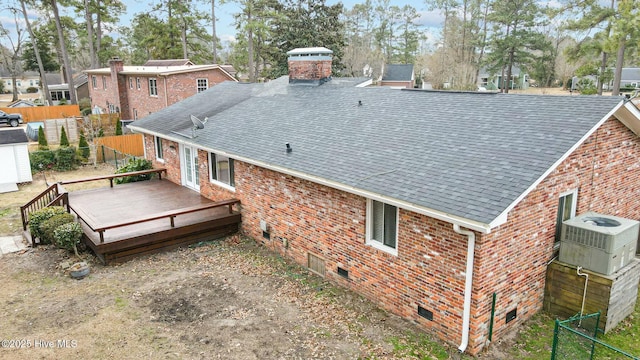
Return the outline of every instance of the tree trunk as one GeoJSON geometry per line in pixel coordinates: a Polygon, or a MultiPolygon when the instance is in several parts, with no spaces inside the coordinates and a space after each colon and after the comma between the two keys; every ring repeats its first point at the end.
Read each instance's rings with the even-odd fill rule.
{"type": "Polygon", "coordinates": [[[213,64],[214,64],[218,63],[217,56],[217,45],[218,47],[217,41],[216,26],[215,5],[215,0],[211,0],[211,5],[212,5],[211,9],[212,21],[212,46],[213,64]]]}
{"type": "Polygon", "coordinates": [[[100,2],[99,0],[96,0],[96,7],[98,10],[96,13],[96,45],[95,50],[96,48],[97,60],[99,66],[100,64],[99,58],[101,50],[102,34],[102,23],[101,19],[100,2]]]}
{"type": "Polygon", "coordinates": [[[87,30],[88,43],[90,56],[90,69],[97,68],[97,60],[94,42],[93,28],[93,24],[92,17],[89,7],[89,0],[84,0],[85,12],[85,18],[87,30]]]}
{"type": "Polygon", "coordinates": [[[620,40],[616,61],[616,65],[613,84],[612,95],[616,96],[620,94],[621,78],[622,69],[624,61],[624,55],[626,47],[626,35],[623,35],[620,40]]]}
{"type": "Polygon", "coordinates": [[[186,27],[187,27],[183,19],[183,22],[181,32],[181,38],[183,53],[183,58],[186,59],[188,58],[187,43],[187,34],[186,27]]]}
{"type": "Polygon", "coordinates": [[[57,30],[64,65],[66,74],[70,97],[70,104],[77,104],[77,102],[74,83],[72,75],[72,70],[70,64],[64,36],[62,27],[57,6],[57,0],[50,0],[53,12],[57,30]]]}
{"type": "Polygon", "coordinates": [[[248,62],[249,78],[249,82],[255,82],[254,55],[253,31],[252,28],[252,9],[249,9],[247,16],[247,27],[248,33],[247,37],[248,45],[248,62]]]}
{"type": "Polygon", "coordinates": [[[25,23],[31,39],[32,44],[38,65],[39,70],[40,74],[40,79],[45,98],[48,104],[51,105],[51,95],[49,91],[48,85],[44,68],[37,44],[36,38],[31,27],[30,21],[29,21],[24,0],[20,0],[21,5],[23,14],[25,19],[25,23]]]}

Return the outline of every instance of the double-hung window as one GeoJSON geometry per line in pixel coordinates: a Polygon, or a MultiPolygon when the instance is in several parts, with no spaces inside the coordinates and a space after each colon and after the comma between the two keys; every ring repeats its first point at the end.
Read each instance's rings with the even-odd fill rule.
{"type": "Polygon", "coordinates": [[[556,234],[555,239],[554,250],[558,250],[560,245],[562,227],[562,223],[567,220],[572,218],[576,216],[577,194],[577,189],[561,194],[559,200],[558,205],[556,225],[556,234]]]}
{"type": "Polygon", "coordinates": [[[155,149],[156,159],[160,161],[163,161],[163,153],[162,142],[162,138],[156,136],[154,137],[155,149]]]}
{"type": "Polygon", "coordinates": [[[97,77],[94,75],[93,74],[91,79],[92,81],[92,87],[95,89],[97,89],[97,77]]]}
{"type": "Polygon", "coordinates": [[[208,89],[208,79],[206,78],[201,78],[197,79],[197,93],[203,92],[204,91],[208,89]]]}
{"type": "Polygon", "coordinates": [[[210,178],[212,182],[216,182],[227,186],[233,188],[234,186],[234,162],[232,158],[218,154],[210,153],[210,178]]]}
{"type": "Polygon", "coordinates": [[[367,244],[392,254],[397,255],[397,240],[398,218],[398,207],[370,199],[367,203],[367,244]]]}
{"type": "Polygon", "coordinates": [[[103,89],[107,89],[107,81],[106,76],[102,76],[102,79],[103,89]]]}
{"type": "Polygon", "coordinates": [[[136,77],[136,84],[137,90],[140,90],[141,88],[141,84],[140,77],[136,77]]]}
{"type": "Polygon", "coordinates": [[[149,95],[152,96],[157,96],[158,94],[157,86],[157,82],[156,78],[150,78],[149,81],[149,95]]]}

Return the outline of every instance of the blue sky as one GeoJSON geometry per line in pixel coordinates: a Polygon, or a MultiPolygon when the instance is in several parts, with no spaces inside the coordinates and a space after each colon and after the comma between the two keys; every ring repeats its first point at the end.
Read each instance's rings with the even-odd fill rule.
{"type": "MultiPolygon", "coordinates": [[[[218,19],[216,26],[218,37],[223,41],[233,40],[236,32],[235,27],[233,23],[234,19],[233,14],[239,12],[239,7],[235,2],[228,0],[225,4],[219,5],[220,0],[216,0],[216,16],[218,19]]],[[[390,0],[390,5],[405,6],[403,5],[410,4],[419,11],[420,15],[419,23],[425,27],[429,32],[428,36],[433,40],[435,33],[442,23],[443,19],[437,11],[427,11],[424,1],[396,0],[390,0]]],[[[138,1],[122,0],[126,7],[126,13],[121,16],[119,26],[130,26],[131,21],[136,14],[146,12],[158,1],[146,0],[138,1]]],[[[10,6],[20,7],[18,0],[5,0],[0,2],[0,21],[5,28],[15,36],[15,23],[12,13],[6,9],[10,6]]],[[[344,0],[342,2],[346,8],[352,8],[354,4],[361,3],[364,1],[352,0],[344,0]]],[[[203,12],[210,13],[210,4],[204,0],[200,6],[203,12]]],[[[61,9],[61,15],[75,16],[75,14],[70,10],[61,9]]],[[[30,17],[32,21],[36,21],[39,14],[30,12],[30,17]]],[[[20,12],[18,19],[22,28],[24,29],[24,22],[20,12]]],[[[327,5],[332,5],[341,1],[336,0],[327,0],[327,5]]],[[[7,40],[3,38],[0,43],[6,45],[7,40]]]]}
{"type": "MultiPolygon", "coordinates": [[[[240,7],[234,1],[227,1],[224,5],[217,4],[221,1],[216,0],[216,16],[218,20],[216,24],[216,32],[221,41],[233,40],[236,32],[234,24],[234,14],[240,12],[240,7]]],[[[424,1],[396,0],[390,0],[390,5],[396,5],[401,7],[405,5],[410,4],[419,11],[421,16],[419,20],[419,23],[429,29],[440,27],[442,23],[443,19],[437,11],[427,11],[424,1]]],[[[128,1],[123,1],[127,7],[127,14],[121,18],[121,25],[125,26],[129,26],[132,18],[138,13],[145,12],[151,6],[147,3],[128,1]]],[[[342,1],[334,0],[327,0],[326,4],[331,5],[342,2],[346,9],[352,8],[354,4],[362,3],[365,1],[349,0],[342,1]]],[[[210,14],[210,3],[201,5],[202,11],[210,14]]]]}

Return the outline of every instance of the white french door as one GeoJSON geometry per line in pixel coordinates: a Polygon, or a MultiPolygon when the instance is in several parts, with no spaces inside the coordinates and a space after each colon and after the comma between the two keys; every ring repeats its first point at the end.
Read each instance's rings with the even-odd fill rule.
{"type": "Polygon", "coordinates": [[[199,191],[200,186],[199,175],[198,157],[198,153],[197,149],[186,145],[182,145],[181,169],[182,175],[182,179],[183,185],[192,189],[199,191]]]}

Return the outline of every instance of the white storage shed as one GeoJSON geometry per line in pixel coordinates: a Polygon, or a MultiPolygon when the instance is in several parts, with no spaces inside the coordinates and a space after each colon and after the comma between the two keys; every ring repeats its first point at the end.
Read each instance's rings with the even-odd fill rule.
{"type": "Polygon", "coordinates": [[[28,150],[28,139],[23,129],[9,129],[5,130],[0,130],[0,193],[18,190],[17,183],[31,182],[32,178],[30,162],[28,150]]]}

